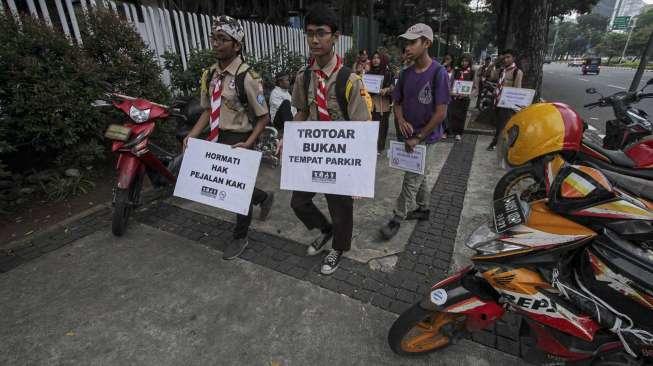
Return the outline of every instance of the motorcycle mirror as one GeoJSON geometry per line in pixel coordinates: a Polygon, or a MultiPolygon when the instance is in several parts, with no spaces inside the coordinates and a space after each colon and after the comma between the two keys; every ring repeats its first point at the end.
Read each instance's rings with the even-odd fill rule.
{"type": "Polygon", "coordinates": [[[587,94],[596,94],[597,92],[595,88],[587,88],[586,91],[587,94]]]}

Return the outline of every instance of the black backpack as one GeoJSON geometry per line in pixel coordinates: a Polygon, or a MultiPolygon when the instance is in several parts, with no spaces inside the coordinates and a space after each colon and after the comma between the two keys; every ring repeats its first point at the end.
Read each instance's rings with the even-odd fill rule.
{"type": "MultiPolygon", "coordinates": [[[[338,71],[336,78],[336,98],[341,112],[345,120],[350,120],[348,112],[348,103],[346,95],[346,89],[349,78],[353,72],[351,68],[343,65],[338,71]]],[[[304,77],[303,81],[304,91],[307,98],[309,90],[312,71],[308,66],[304,71],[304,77]]]]}
{"type": "MultiPolygon", "coordinates": [[[[235,87],[237,96],[239,101],[245,110],[247,110],[249,105],[248,99],[247,95],[245,91],[245,79],[248,72],[249,72],[251,68],[248,64],[246,69],[242,72],[240,72],[240,68],[245,63],[241,63],[238,68],[236,72],[235,81],[235,87]]],[[[212,77],[209,72],[206,77],[207,77],[206,83],[208,84],[212,77]]]]}

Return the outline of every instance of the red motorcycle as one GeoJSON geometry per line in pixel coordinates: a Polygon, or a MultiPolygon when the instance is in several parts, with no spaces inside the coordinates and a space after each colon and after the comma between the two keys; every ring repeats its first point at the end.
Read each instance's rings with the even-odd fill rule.
{"type": "MultiPolygon", "coordinates": [[[[644,99],[653,98],[653,93],[644,93],[643,90],[634,92],[619,92],[610,96],[602,96],[598,101],[585,105],[586,108],[605,107],[612,107],[616,118],[606,122],[606,135],[603,139],[603,144],[593,142],[588,138],[584,138],[579,149],[565,151],[566,158],[570,161],[588,164],[600,169],[614,182],[627,189],[632,193],[653,201],[653,125],[648,119],[648,115],[642,110],[631,106],[644,99]]],[[[540,158],[528,164],[514,168],[504,175],[497,183],[493,196],[495,200],[517,192],[522,200],[529,201],[545,198],[543,169],[545,162],[540,158]]],[[[589,94],[597,94],[596,89],[590,88],[585,91],[589,94]]],[[[653,85],[653,78],[644,87],[653,85]]]]}
{"type": "Polygon", "coordinates": [[[121,124],[111,124],[106,131],[105,137],[113,141],[111,151],[117,154],[116,168],[117,172],[117,180],[113,192],[113,198],[112,233],[117,236],[122,236],[125,232],[130,213],[141,204],[141,193],[144,177],[146,173],[155,187],[176,183],[176,177],[173,172],[180,161],[181,156],[177,157],[151,142],[150,137],[154,130],[158,120],[162,120],[172,117],[186,119],[185,115],[181,114],[179,108],[175,108],[145,100],[116,93],[107,93],[107,100],[98,100],[92,104],[96,107],[103,107],[112,106],[123,112],[129,118],[121,124]]]}

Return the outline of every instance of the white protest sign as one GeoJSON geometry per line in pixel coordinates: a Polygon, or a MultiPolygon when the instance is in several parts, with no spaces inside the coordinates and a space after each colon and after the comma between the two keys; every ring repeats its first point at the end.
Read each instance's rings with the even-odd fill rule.
{"type": "Polygon", "coordinates": [[[390,141],[390,148],[388,153],[389,161],[389,167],[423,175],[425,170],[426,152],[426,146],[422,145],[416,145],[412,153],[405,150],[405,143],[397,141],[390,141]]]}
{"type": "Polygon", "coordinates": [[[205,140],[190,138],[186,149],[174,192],[175,196],[216,207],[243,215],[248,215],[251,200],[261,159],[261,153],[240,148],[235,149],[228,145],[210,142],[205,140]]]}
{"type": "Polygon", "coordinates": [[[531,105],[535,94],[535,90],[533,89],[520,88],[508,87],[502,87],[501,93],[499,101],[497,106],[503,108],[516,109],[518,110],[530,105],[531,105]]]}
{"type": "Polygon", "coordinates": [[[455,80],[452,87],[452,94],[457,95],[461,95],[466,96],[470,95],[473,87],[473,81],[457,80],[455,80]]]}
{"type": "Polygon", "coordinates": [[[285,122],[281,177],[281,189],[365,197],[373,198],[377,153],[377,143],[379,122],[334,122],[325,122],[285,122]]]}
{"type": "Polygon", "coordinates": [[[374,94],[379,94],[381,89],[382,89],[382,85],[384,77],[383,75],[371,74],[364,74],[362,77],[363,82],[368,92],[374,94]]]}

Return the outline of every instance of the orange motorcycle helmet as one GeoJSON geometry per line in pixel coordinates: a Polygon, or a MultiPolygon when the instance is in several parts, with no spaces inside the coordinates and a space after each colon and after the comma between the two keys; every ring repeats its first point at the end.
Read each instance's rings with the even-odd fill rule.
{"type": "Polygon", "coordinates": [[[516,166],[525,164],[536,158],[555,152],[578,151],[581,146],[584,128],[584,123],[579,115],[568,105],[561,103],[537,103],[523,109],[515,114],[507,123],[501,134],[499,150],[509,165],[516,166]]]}

